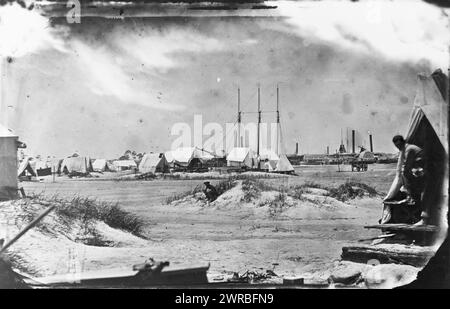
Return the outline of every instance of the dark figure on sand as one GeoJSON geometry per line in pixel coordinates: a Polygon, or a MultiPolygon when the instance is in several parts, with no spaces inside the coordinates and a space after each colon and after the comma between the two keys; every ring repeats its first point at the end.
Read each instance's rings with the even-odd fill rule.
{"type": "Polygon", "coordinates": [[[216,188],[208,182],[204,182],[205,187],[203,190],[204,193],[208,202],[212,202],[217,199],[218,195],[216,188]]]}

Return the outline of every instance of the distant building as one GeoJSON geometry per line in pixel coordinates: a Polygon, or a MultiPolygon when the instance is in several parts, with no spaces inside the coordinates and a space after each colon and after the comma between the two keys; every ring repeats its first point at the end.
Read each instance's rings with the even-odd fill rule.
{"type": "Polygon", "coordinates": [[[18,137],[9,130],[1,125],[0,126],[0,201],[3,201],[17,198],[18,194],[17,162],[18,144],[19,146],[18,137]]]}

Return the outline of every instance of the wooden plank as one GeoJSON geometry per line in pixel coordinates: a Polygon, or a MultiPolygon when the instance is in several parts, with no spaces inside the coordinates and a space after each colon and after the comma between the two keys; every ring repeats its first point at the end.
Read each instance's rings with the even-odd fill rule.
{"type": "Polygon", "coordinates": [[[383,234],[385,235],[381,235],[374,237],[367,238],[361,239],[359,239],[358,242],[362,242],[367,241],[375,240],[388,238],[396,236],[396,234],[383,234]]]}
{"type": "Polygon", "coordinates": [[[436,252],[431,247],[411,246],[396,244],[380,244],[378,245],[364,245],[343,247],[341,257],[344,260],[360,263],[366,263],[370,260],[377,260],[381,263],[391,263],[411,265],[417,267],[423,267],[436,252]]]}
{"type": "Polygon", "coordinates": [[[79,274],[65,274],[36,278],[31,278],[36,286],[44,285],[47,286],[69,286],[74,285],[95,287],[104,286],[116,287],[149,286],[156,284],[176,284],[189,283],[193,284],[202,283],[207,283],[206,273],[210,266],[203,265],[184,268],[182,266],[174,267],[168,267],[157,273],[127,269],[108,269],[97,271],[84,272],[79,274]]]}
{"type": "Polygon", "coordinates": [[[369,229],[382,229],[390,231],[401,231],[420,232],[436,232],[439,230],[438,226],[430,225],[421,225],[401,224],[380,224],[378,225],[372,225],[364,226],[364,228],[369,229]]]}

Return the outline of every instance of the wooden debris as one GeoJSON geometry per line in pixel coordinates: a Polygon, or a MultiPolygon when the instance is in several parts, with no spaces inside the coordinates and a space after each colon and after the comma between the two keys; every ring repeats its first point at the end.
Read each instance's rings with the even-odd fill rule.
{"type": "Polygon", "coordinates": [[[300,277],[294,277],[292,278],[283,278],[283,285],[303,285],[304,283],[304,278],[300,277]]]}
{"type": "Polygon", "coordinates": [[[417,267],[421,267],[425,265],[435,252],[431,247],[413,246],[409,246],[398,244],[379,244],[377,245],[367,245],[343,247],[341,256],[343,260],[345,260],[360,263],[366,263],[370,260],[377,260],[382,264],[393,263],[411,265],[417,267]]]}
{"type": "Polygon", "coordinates": [[[388,238],[396,236],[396,234],[382,234],[384,235],[380,235],[375,237],[366,238],[357,240],[359,241],[357,242],[361,242],[375,240],[388,238]]]}
{"type": "Polygon", "coordinates": [[[165,266],[168,262],[155,262],[154,265],[145,266],[146,264],[135,265],[132,269],[108,269],[97,271],[93,271],[76,274],[67,274],[36,278],[31,281],[26,282],[36,287],[78,287],[84,288],[91,287],[100,288],[141,287],[163,285],[171,286],[207,284],[208,281],[206,273],[210,266],[176,267],[165,266]]]}
{"type": "Polygon", "coordinates": [[[381,229],[391,231],[415,232],[436,232],[440,229],[436,226],[432,225],[421,225],[401,224],[381,224],[377,225],[374,225],[364,226],[364,228],[369,229],[381,229]]]}

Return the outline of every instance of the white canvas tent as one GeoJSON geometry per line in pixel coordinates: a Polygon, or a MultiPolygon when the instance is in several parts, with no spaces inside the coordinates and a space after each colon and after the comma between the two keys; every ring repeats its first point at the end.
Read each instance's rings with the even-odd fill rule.
{"type": "Polygon", "coordinates": [[[170,166],[173,166],[174,161],[173,152],[174,151],[168,151],[164,153],[164,155],[166,159],[166,160],[170,166]]]}
{"type": "MultiPolygon", "coordinates": [[[[442,85],[447,83],[445,75],[436,71],[432,76],[418,75],[418,83],[417,92],[415,97],[413,110],[411,115],[405,138],[407,143],[414,144],[424,149],[427,165],[426,169],[427,175],[427,180],[423,196],[422,203],[428,209],[431,224],[444,225],[443,216],[448,210],[448,104],[445,99],[445,92],[442,85]],[[441,84],[439,89],[437,81],[445,79],[441,84]]],[[[401,152],[398,160],[396,176],[386,197],[386,199],[394,198],[403,184],[401,174],[405,155],[401,152]]],[[[389,207],[385,207],[381,223],[387,223],[391,220],[389,207]]]]}
{"type": "Polygon", "coordinates": [[[294,170],[294,169],[290,162],[285,154],[283,154],[279,155],[280,160],[278,161],[275,169],[276,172],[284,172],[282,173],[289,172],[293,172],[294,170]]]}
{"type": "Polygon", "coordinates": [[[271,149],[267,149],[265,148],[260,150],[260,160],[263,161],[267,160],[272,161],[277,161],[279,160],[279,156],[271,149]]]}
{"type": "Polygon", "coordinates": [[[165,172],[169,169],[169,165],[163,153],[151,153],[149,154],[145,154],[142,159],[139,165],[139,170],[141,173],[145,173],[152,172],[150,173],[161,172],[165,172]]]}
{"type": "Polygon", "coordinates": [[[260,156],[261,168],[269,171],[270,172],[293,172],[294,168],[293,167],[287,158],[285,154],[277,155],[274,150],[268,149],[262,149],[260,152],[260,156]]]}
{"type": "Polygon", "coordinates": [[[0,200],[7,200],[16,198],[18,195],[17,191],[18,187],[17,174],[17,147],[18,137],[9,130],[0,124],[0,200]]]}
{"type": "Polygon", "coordinates": [[[193,159],[197,159],[196,161],[204,162],[203,161],[208,158],[203,156],[201,150],[200,150],[195,147],[180,147],[170,152],[169,157],[171,160],[171,164],[186,167],[190,165],[195,160],[193,159]]]}
{"type": "Polygon", "coordinates": [[[31,176],[37,177],[38,175],[36,165],[36,161],[31,157],[27,157],[19,164],[18,175],[19,176],[26,176],[27,173],[31,176]]]}
{"type": "Polygon", "coordinates": [[[51,158],[49,161],[50,166],[51,164],[52,172],[54,173],[58,173],[58,175],[61,171],[61,167],[63,160],[64,159],[51,158]]]}
{"type": "Polygon", "coordinates": [[[70,173],[74,172],[81,173],[87,173],[91,171],[92,171],[92,167],[91,162],[89,157],[78,156],[76,157],[71,157],[65,158],[61,164],[61,172],[66,173],[70,173]]]}
{"type": "Polygon", "coordinates": [[[242,147],[236,147],[232,149],[231,150],[227,156],[227,164],[228,166],[253,168],[253,167],[257,166],[257,158],[255,154],[250,148],[242,147]]]}
{"type": "Polygon", "coordinates": [[[262,149],[260,152],[260,156],[261,168],[270,172],[271,172],[275,171],[277,164],[277,163],[280,159],[279,157],[273,150],[269,149],[262,149]]]}
{"type": "Polygon", "coordinates": [[[102,172],[106,170],[107,170],[107,163],[106,159],[97,159],[92,163],[92,167],[95,172],[102,172]]]}
{"type": "Polygon", "coordinates": [[[93,161],[92,165],[93,171],[98,172],[112,171],[116,171],[116,167],[105,159],[97,159],[93,161]]]}

